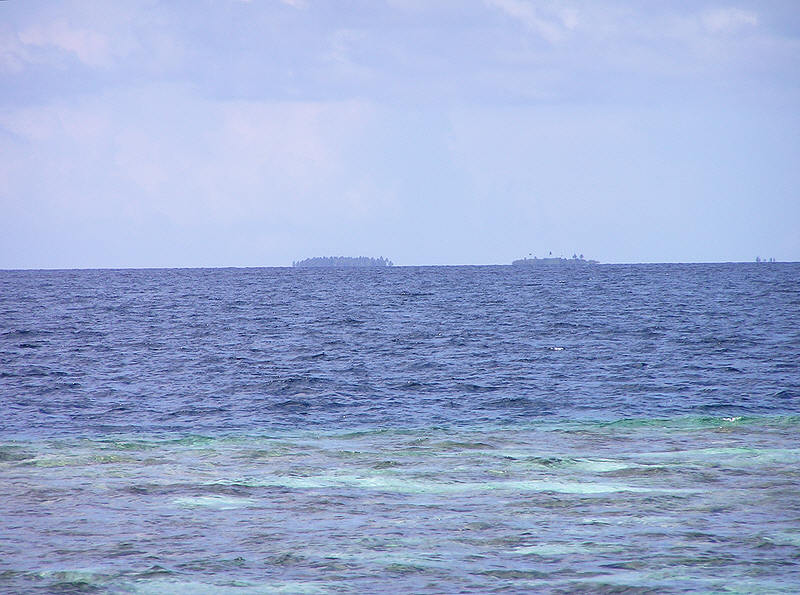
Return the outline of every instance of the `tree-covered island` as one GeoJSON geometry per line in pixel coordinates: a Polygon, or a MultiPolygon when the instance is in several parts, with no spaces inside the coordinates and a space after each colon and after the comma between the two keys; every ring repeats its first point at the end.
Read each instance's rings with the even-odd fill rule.
{"type": "Polygon", "coordinates": [[[382,267],[393,266],[394,263],[390,260],[383,257],[373,258],[363,256],[357,257],[348,257],[338,256],[336,257],[315,257],[293,262],[292,267],[382,267]]]}
{"type": "Polygon", "coordinates": [[[529,266],[552,265],[589,265],[600,264],[595,260],[585,260],[583,254],[578,255],[574,253],[571,259],[560,257],[553,257],[551,252],[549,257],[541,258],[536,257],[519,259],[512,262],[512,266],[529,266]]]}

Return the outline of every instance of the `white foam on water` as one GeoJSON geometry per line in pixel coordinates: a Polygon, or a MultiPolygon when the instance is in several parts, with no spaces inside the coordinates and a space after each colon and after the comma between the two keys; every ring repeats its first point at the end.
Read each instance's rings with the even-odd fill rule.
{"type": "Polygon", "coordinates": [[[570,466],[571,468],[589,472],[604,473],[616,471],[636,467],[636,465],[624,463],[616,461],[607,460],[576,459],[570,466]]]}
{"type": "Polygon", "coordinates": [[[367,476],[338,474],[306,477],[290,477],[278,476],[253,481],[249,480],[237,481],[233,483],[255,486],[277,486],[298,489],[323,489],[353,487],[378,491],[413,494],[418,493],[440,494],[497,491],[538,492],[550,492],[588,495],[621,492],[662,492],[675,493],[683,490],[639,487],[625,484],[572,481],[528,480],[506,480],[500,479],[483,482],[455,482],[427,481],[382,475],[367,476]]]}
{"type": "Polygon", "coordinates": [[[186,508],[196,508],[200,507],[224,510],[247,507],[253,505],[255,501],[249,498],[241,498],[226,496],[199,496],[195,497],[183,497],[172,500],[175,505],[186,508]]]}
{"type": "Polygon", "coordinates": [[[108,575],[97,569],[86,568],[82,569],[66,569],[58,570],[56,569],[46,570],[36,573],[40,578],[51,580],[57,580],[63,582],[68,582],[91,583],[102,582],[107,579],[108,575]]]}
{"type": "Polygon", "coordinates": [[[553,463],[549,464],[551,455],[540,452],[528,452],[516,450],[502,450],[492,454],[506,459],[507,464],[518,467],[557,469],[567,469],[601,473],[621,470],[639,466],[634,463],[606,459],[566,458],[559,460],[553,459],[553,463]]]}
{"type": "Polygon", "coordinates": [[[550,492],[587,495],[622,492],[667,492],[672,493],[678,490],[670,489],[659,489],[639,487],[623,484],[568,481],[551,481],[531,480],[529,481],[515,481],[503,482],[504,489],[513,489],[521,491],[544,492],[550,492]]]}

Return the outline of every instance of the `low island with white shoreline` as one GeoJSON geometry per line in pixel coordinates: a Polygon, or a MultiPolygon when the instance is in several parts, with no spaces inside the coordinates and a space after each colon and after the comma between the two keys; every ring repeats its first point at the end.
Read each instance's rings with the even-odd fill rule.
{"type": "Polygon", "coordinates": [[[519,259],[512,262],[512,266],[556,266],[560,265],[577,266],[594,265],[599,263],[597,260],[585,260],[582,253],[580,256],[574,255],[570,259],[562,257],[554,257],[538,258],[536,257],[519,259]]]}
{"type": "Polygon", "coordinates": [[[390,260],[383,257],[375,258],[362,256],[358,257],[351,257],[338,256],[334,257],[315,257],[293,262],[292,267],[326,267],[330,268],[339,267],[384,267],[393,266],[394,263],[390,260]]]}

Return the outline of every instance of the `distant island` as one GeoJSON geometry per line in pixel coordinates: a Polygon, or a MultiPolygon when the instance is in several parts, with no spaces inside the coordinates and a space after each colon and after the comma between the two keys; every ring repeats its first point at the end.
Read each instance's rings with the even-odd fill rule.
{"type": "Polygon", "coordinates": [[[579,256],[574,253],[571,259],[560,257],[554,257],[538,258],[536,257],[519,259],[512,262],[512,266],[531,266],[554,265],[559,265],[578,266],[600,264],[595,260],[585,260],[583,254],[579,256]]]}
{"type": "Polygon", "coordinates": [[[362,256],[358,257],[347,257],[339,256],[337,257],[315,257],[293,262],[292,267],[382,267],[393,266],[393,262],[383,257],[375,258],[366,257],[362,256]]]}

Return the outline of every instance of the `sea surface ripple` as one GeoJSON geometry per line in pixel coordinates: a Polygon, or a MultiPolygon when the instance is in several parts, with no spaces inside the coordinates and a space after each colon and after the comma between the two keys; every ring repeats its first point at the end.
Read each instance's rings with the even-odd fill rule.
{"type": "Polygon", "coordinates": [[[0,590],[11,592],[217,593],[742,592],[798,592],[800,580],[800,264],[624,265],[581,267],[400,267],[365,269],[225,269],[0,271],[0,590]]]}

